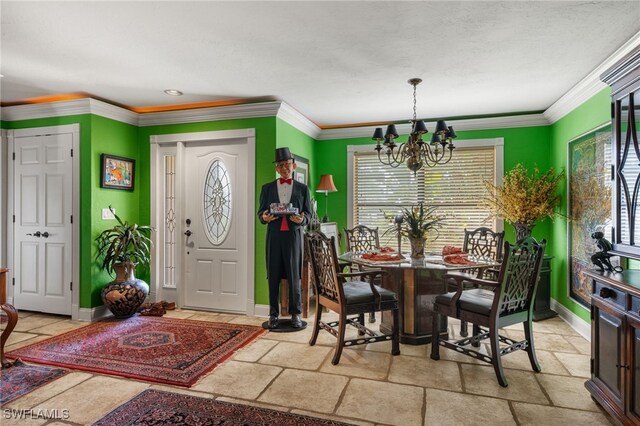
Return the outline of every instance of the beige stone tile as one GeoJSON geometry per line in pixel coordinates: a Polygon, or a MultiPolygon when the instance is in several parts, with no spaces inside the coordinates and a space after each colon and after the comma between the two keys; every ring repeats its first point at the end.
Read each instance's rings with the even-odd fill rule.
{"type": "Polygon", "coordinates": [[[585,382],[584,378],[558,376],[545,374],[541,374],[536,377],[551,399],[554,406],[599,412],[600,410],[597,404],[593,401],[589,392],[584,386],[585,382]]]}
{"type": "Polygon", "coordinates": [[[5,350],[7,350],[8,346],[38,337],[38,334],[29,333],[23,332],[19,332],[13,331],[9,336],[5,345],[5,350]]]}
{"type": "Polygon", "coordinates": [[[572,376],[576,376],[580,377],[589,378],[591,377],[590,366],[590,355],[580,354],[556,353],[554,354],[569,372],[572,376]]]}
{"type": "Polygon", "coordinates": [[[244,317],[240,316],[235,318],[228,322],[230,322],[230,323],[247,325],[262,326],[263,323],[268,320],[266,318],[262,318],[250,316],[246,316],[244,317]]]}
{"type": "MultiPolygon", "coordinates": [[[[305,330],[294,332],[269,332],[264,337],[268,339],[283,341],[303,343],[308,344],[312,335],[313,329],[313,324],[309,322],[305,330]]],[[[335,347],[337,340],[335,337],[325,330],[320,330],[318,336],[316,343],[316,346],[328,346],[335,347]]],[[[357,331],[352,327],[346,327],[346,334],[347,338],[353,338],[357,337],[357,331]]]]}
{"type": "Polygon", "coordinates": [[[278,405],[263,403],[255,401],[249,401],[237,398],[225,397],[226,396],[221,396],[214,399],[217,401],[227,402],[244,405],[249,405],[253,407],[257,407],[269,409],[278,411],[289,412],[290,408],[278,405]]]}
{"type": "Polygon", "coordinates": [[[69,318],[65,316],[58,316],[38,314],[34,314],[26,317],[18,317],[18,321],[14,329],[14,332],[25,332],[30,331],[34,329],[46,326],[58,322],[63,321],[69,318]]]}
{"type": "Polygon", "coordinates": [[[497,426],[504,426],[517,425],[509,408],[508,401],[500,399],[433,389],[426,389],[426,409],[424,426],[432,425],[445,426],[484,426],[488,425],[497,426]]]}
{"type": "Polygon", "coordinates": [[[414,386],[382,382],[363,379],[352,379],[347,387],[343,398],[335,414],[342,416],[348,416],[378,423],[408,426],[422,424],[422,409],[424,401],[424,392],[422,388],[414,386]],[[379,395],[374,403],[366,403],[366,395],[379,395]]]}
{"type": "Polygon", "coordinates": [[[460,374],[458,364],[454,362],[441,360],[437,361],[428,358],[406,357],[394,357],[389,374],[389,381],[399,383],[416,385],[425,387],[461,391],[462,387],[460,374]]]}
{"type": "Polygon", "coordinates": [[[50,383],[35,390],[8,404],[9,407],[14,408],[32,408],[53,397],[91,378],[92,374],[81,372],[71,372],[57,379],[50,383]]]}
{"type": "Polygon", "coordinates": [[[580,334],[576,331],[567,323],[559,317],[549,319],[542,321],[534,322],[533,327],[534,333],[551,333],[570,336],[580,336],[580,334]]]}
{"type": "Polygon", "coordinates": [[[309,416],[317,418],[331,420],[348,424],[351,424],[359,426],[374,426],[374,423],[359,420],[355,419],[323,414],[315,412],[303,410],[291,410],[291,413],[301,415],[309,416]]]}
{"type": "Polygon", "coordinates": [[[136,381],[116,379],[111,377],[101,376],[95,376],[33,408],[38,409],[69,409],[69,421],[81,424],[89,424],[94,422],[116,407],[125,402],[148,387],[149,385],[136,381]]]}
{"type": "Polygon", "coordinates": [[[521,403],[513,403],[513,408],[520,425],[525,426],[529,425],[562,426],[572,425],[611,426],[606,416],[600,413],[567,409],[563,408],[521,403]]]}
{"type": "Polygon", "coordinates": [[[332,365],[333,352],[325,360],[320,370],[322,372],[347,376],[367,378],[378,380],[384,380],[387,376],[392,356],[389,354],[360,350],[344,349],[338,365],[332,365]]]}
{"type": "Polygon", "coordinates": [[[565,340],[566,339],[576,348],[579,353],[591,355],[591,342],[581,336],[565,336],[565,340]]]}
{"type": "MultiPolygon", "coordinates": [[[[533,339],[536,351],[541,350],[554,351],[573,353],[577,353],[578,351],[575,346],[568,341],[568,338],[573,338],[577,337],[581,339],[583,338],[580,336],[563,336],[558,334],[540,333],[534,333],[534,337],[533,339]]],[[[505,330],[507,336],[517,341],[524,340],[524,331],[520,330],[505,330]]]]}
{"type": "Polygon", "coordinates": [[[61,334],[65,332],[80,328],[89,325],[89,323],[84,321],[63,320],[42,327],[36,328],[30,330],[31,333],[36,333],[40,334],[53,335],[61,334]]]}
{"type": "MultiPolygon", "coordinates": [[[[333,413],[340,397],[348,381],[347,378],[330,374],[299,370],[287,369],[282,372],[258,399],[259,402],[268,403],[324,413],[333,413]]],[[[361,403],[363,394],[358,395],[361,403]]]]}
{"type": "MultiPolygon", "coordinates": [[[[554,356],[554,354],[548,351],[536,350],[536,356],[540,365],[542,372],[546,373],[562,375],[569,375],[569,373],[562,363],[554,356]]],[[[508,354],[502,357],[502,363],[504,368],[528,371],[533,371],[529,358],[526,352],[519,349],[518,351],[508,354]]]]}
{"type": "MultiPolygon", "coordinates": [[[[451,349],[446,348],[441,346],[439,349],[440,360],[457,361],[455,362],[475,364],[486,365],[486,363],[470,356],[463,354],[451,349]]],[[[479,348],[475,348],[470,345],[464,346],[470,349],[477,351],[483,354],[489,355],[489,351],[488,353],[486,346],[487,345],[481,344],[479,348]]],[[[427,350],[427,357],[431,357],[431,344],[429,344],[427,350]]]]}
{"type": "Polygon", "coordinates": [[[467,364],[461,364],[464,388],[466,393],[476,394],[518,401],[524,401],[542,404],[549,404],[548,400],[542,391],[534,376],[537,373],[508,369],[504,369],[505,375],[508,382],[508,387],[504,387],[500,386],[492,366],[483,366],[467,364]]]}
{"type": "Polygon", "coordinates": [[[322,346],[310,346],[307,344],[284,342],[280,342],[263,357],[258,361],[261,363],[275,365],[288,368],[295,368],[309,370],[317,370],[320,366],[330,351],[330,348],[322,346]]]}
{"type": "Polygon", "coordinates": [[[213,399],[214,397],[213,393],[202,392],[191,390],[194,388],[186,388],[179,386],[175,386],[159,384],[154,384],[150,386],[150,389],[153,389],[161,391],[176,393],[184,395],[188,395],[203,398],[213,399]]]}
{"type": "Polygon", "coordinates": [[[211,373],[198,382],[192,389],[198,391],[250,400],[256,399],[282,370],[281,368],[267,365],[230,361],[219,366],[211,373]]]}
{"type": "Polygon", "coordinates": [[[279,343],[277,341],[269,340],[261,338],[258,338],[249,345],[239,350],[232,358],[237,361],[253,362],[257,361],[276,345],[279,343]]]}
{"type": "MultiPolygon", "coordinates": [[[[429,352],[428,353],[427,349],[431,350],[429,345],[420,345],[400,344],[400,355],[408,355],[418,357],[423,357],[428,356],[429,352]]],[[[382,342],[370,343],[365,346],[367,351],[371,351],[387,353],[391,354],[392,342],[390,341],[384,341],[382,342]]]]}
{"type": "MultiPolygon", "coordinates": [[[[29,336],[33,336],[26,340],[23,340],[14,344],[9,345],[5,347],[5,353],[8,353],[13,350],[18,349],[43,340],[50,338],[52,336],[42,335],[31,335],[29,336]]],[[[10,339],[13,335],[13,333],[10,337],[10,339]]]]}
{"type": "Polygon", "coordinates": [[[169,318],[184,319],[193,319],[190,317],[192,317],[197,314],[194,312],[196,311],[175,309],[175,310],[168,310],[164,316],[169,318]]]}

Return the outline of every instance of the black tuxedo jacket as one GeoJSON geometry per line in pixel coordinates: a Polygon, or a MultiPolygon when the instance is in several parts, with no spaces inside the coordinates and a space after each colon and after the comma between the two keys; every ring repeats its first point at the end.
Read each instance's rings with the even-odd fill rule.
{"type": "Polygon", "coordinates": [[[287,218],[289,231],[281,231],[282,218],[268,223],[262,219],[262,213],[269,210],[271,203],[280,203],[278,192],[277,180],[263,185],[260,196],[260,205],[257,214],[261,223],[267,224],[266,254],[267,264],[267,275],[270,282],[286,278],[294,285],[300,280],[302,267],[304,227],[309,223],[312,213],[309,191],[307,186],[294,180],[290,202],[292,206],[298,208],[299,214],[304,213],[304,219],[301,224],[297,224],[287,218]]]}

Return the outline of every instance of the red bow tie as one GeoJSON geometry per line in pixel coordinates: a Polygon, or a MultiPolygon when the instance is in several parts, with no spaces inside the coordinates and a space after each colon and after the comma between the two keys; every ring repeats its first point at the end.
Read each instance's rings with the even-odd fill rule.
{"type": "Polygon", "coordinates": [[[286,184],[284,183],[291,185],[292,183],[292,178],[284,179],[286,178],[279,178],[280,185],[281,184],[286,184]]]}

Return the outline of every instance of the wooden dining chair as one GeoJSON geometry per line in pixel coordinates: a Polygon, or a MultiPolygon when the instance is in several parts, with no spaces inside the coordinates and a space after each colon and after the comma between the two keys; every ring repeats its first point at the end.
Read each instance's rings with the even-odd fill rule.
{"type": "MultiPolygon", "coordinates": [[[[492,261],[501,262],[502,258],[502,251],[505,231],[496,232],[487,227],[480,227],[472,230],[464,229],[464,239],[462,251],[470,255],[492,261]]],[[[496,280],[499,268],[479,268],[465,271],[468,274],[481,278],[491,279],[496,280]]],[[[468,328],[466,322],[462,321],[460,327],[460,335],[464,337],[468,336],[468,328]]],[[[470,282],[465,282],[466,287],[472,286],[470,282]]]]}
{"type": "Polygon", "coordinates": [[[382,270],[373,270],[351,273],[339,273],[338,260],[334,242],[334,237],[328,238],[319,232],[306,232],[305,237],[305,249],[309,254],[313,268],[316,297],[316,315],[312,336],[309,342],[311,346],[315,345],[320,329],[324,329],[337,338],[336,348],[331,364],[338,364],[344,348],[353,346],[385,341],[392,341],[391,355],[396,355],[400,354],[399,343],[399,312],[398,301],[395,293],[374,284],[375,276],[383,274],[382,270]],[[370,312],[392,310],[393,324],[391,334],[379,334],[366,327],[364,321],[364,314],[370,312]],[[323,306],[339,314],[339,321],[326,322],[322,321],[323,306]],[[358,337],[350,339],[346,339],[346,325],[350,325],[358,329],[358,337]],[[366,282],[357,278],[369,278],[366,282]],[[355,315],[349,319],[348,315],[355,315]]]}
{"type": "MultiPolygon", "coordinates": [[[[366,252],[376,250],[380,248],[378,228],[371,228],[364,225],[358,225],[350,229],[344,228],[346,239],[347,251],[352,252],[366,252]]],[[[359,272],[371,269],[361,265],[349,264],[349,268],[350,272],[359,272]]],[[[375,313],[369,313],[369,323],[376,323],[375,313]]],[[[380,285],[380,279],[374,283],[380,285]]]]}
{"type": "Polygon", "coordinates": [[[444,340],[440,334],[434,333],[431,350],[431,358],[437,361],[440,357],[439,350],[442,346],[479,360],[492,364],[499,384],[504,387],[508,385],[501,363],[501,357],[517,350],[523,350],[527,352],[532,368],[536,373],[541,371],[534,349],[532,323],[534,301],[546,240],[539,243],[530,236],[512,246],[508,242],[504,242],[504,256],[497,280],[474,278],[462,273],[445,274],[445,279],[455,281],[457,290],[435,297],[432,330],[438,330],[442,316],[455,318],[474,324],[472,336],[456,340],[444,340]],[[517,341],[499,334],[500,328],[520,323],[524,326],[524,340],[517,341]],[[490,339],[490,356],[476,348],[483,339],[490,339]],[[493,288],[493,291],[482,288],[465,289],[465,284],[468,280],[480,286],[493,288]],[[501,343],[507,346],[500,347],[501,343]]]}

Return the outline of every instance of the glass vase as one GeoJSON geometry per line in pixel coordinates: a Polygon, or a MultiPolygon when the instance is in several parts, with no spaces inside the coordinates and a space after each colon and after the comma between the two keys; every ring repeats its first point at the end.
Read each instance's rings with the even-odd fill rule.
{"type": "Polygon", "coordinates": [[[409,237],[411,248],[411,256],[410,254],[411,259],[424,259],[424,250],[426,239],[418,237],[409,237]]]}

